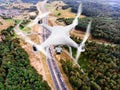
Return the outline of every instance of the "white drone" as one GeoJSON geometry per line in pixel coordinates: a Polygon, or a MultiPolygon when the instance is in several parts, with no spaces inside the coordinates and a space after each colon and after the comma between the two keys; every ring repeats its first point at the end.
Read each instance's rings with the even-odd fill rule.
{"type": "MultiPolygon", "coordinates": [[[[86,42],[90,34],[91,20],[89,23],[87,27],[86,33],[83,40],[80,44],[79,46],[75,41],[74,41],[71,39],[69,34],[72,29],[76,27],[75,26],[79,25],[78,24],[78,19],[82,12],[82,4],[79,5],[79,6],[77,15],[73,21],[72,24],[71,24],[67,26],[52,26],[54,27],[48,26],[48,25],[44,23],[41,24],[39,24],[47,30],[51,32],[51,34],[47,39],[47,40],[43,42],[40,46],[37,45],[36,47],[39,51],[42,47],[43,49],[52,45],[57,46],[63,45],[67,45],[69,48],[71,56],[72,54],[71,50],[72,51],[71,47],[73,47],[77,48],[77,52],[75,64],[76,63],[78,62],[78,59],[80,55],[80,53],[85,51],[84,45],[85,47],[85,42],[86,42]]],[[[57,50],[55,51],[59,51],[56,53],[60,53],[60,51],[62,51],[60,47],[55,49],[57,50]]]]}
{"type": "Polygon", "coordinates": [[[69,34],[71,30],[75,28],[76,25],[78,25],[78,19],[82,12],[82,4],[79,5],[79,6],[77,15],[73,21],[72,24],[65,26],[54,26],[52,27],[44,23],[40,23],[40,21],[38,24],[43,27],[47,30],[51,32],[51,35],[41,44],[40,45],[35,43],[36,42],[31,41],[28,37],[21,32],[18,33],[17,31],[19,31],[18,26],[14,29],[19,36],[21,36],[22,40],[23,38],[24,40],[32,45],[33,45],[33,49],[37,51],[41,51],[43,54],[47,55],[45,49],[47,47],[51,47],[49,46],[54,45],[56,47],[55,50],[57,52],[61,53],[62,50],[60,46],[63,45],[67,45],[69,48],[71,56],[72,56],[72,51],[71,47],[73,47],[77,48],[77,53],[75,61],[76,64],[78,64],[77,61],[78,63],[78,59],[80,55],[80,53],[85,51],[84,46],[85,46],[85,42],[86,42],[90,34],[91,22],[93,21],[90,21],[87,27],[86,33],[83,40],[80,44],[78,44],[70,38],[70,34],[69,34]]]}

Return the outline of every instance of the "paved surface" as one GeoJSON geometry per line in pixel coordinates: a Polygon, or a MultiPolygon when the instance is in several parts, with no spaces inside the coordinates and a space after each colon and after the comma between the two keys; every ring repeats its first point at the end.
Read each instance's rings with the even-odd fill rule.
{"type": "MultiPolygon", "coordinates": [[[[52,48],[46,48],[47,55],[48,53],[46,60],[47,58],[47,61],[51,75],[54,82],[54,83],[56,90],[67,90],[66,86],[61,76],[61,74],[55,61],[52,53],[52,48]]],[[[46,40],[47,37],[49,36],[50,32],[44,29],[43,30],[43,36],[41,37],[43,37],[43,41],[46,40]],[[46,34],[44,34],[44,33],[48,33],[46,34]]],[[[44,23],[48,24],[48,19],[47,18],[49,17],[45,17],[44,19],[44,23]]],[[[43,11],[44,11],[44,10],[43,9],[43,11]]]]}

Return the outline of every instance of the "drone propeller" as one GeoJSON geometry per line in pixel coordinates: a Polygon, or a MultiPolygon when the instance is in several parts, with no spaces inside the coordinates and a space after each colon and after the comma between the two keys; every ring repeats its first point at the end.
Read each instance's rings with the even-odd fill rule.
{"type": "Polygon", "coordinates": [[[81,16],[82,10],[82,3],[80,3],[77,14],[76,18],[79,18],[80,14],[81,16]]]}
{"type": "Polygon", "coordinates": [[[75,30],[76,25],[78,25],[78,19],[82,12],[82,3],[80,3],[77,14],[74,20],[73,21],[72,26],[73,24],[73,28],[72,31],[75,30]]]}
{"type": "Polygon", "coordinates": [[[72,56],[72,48],[69,46],[68,46],[70,54],[71,58],[72,56]]]}
{"type": "Polygon", "coordinates": [[[32,45],[33,47],[34,45],[34,49],[38,51],[41,51],[45,56],[46,54],[46,53],[44,49],[39,45],[34,42],[29,38],[19,29],[19,25],[20,25],[22,21],[17,25],[15,26],[14,30],[15,32],[18,36],[19,37],[25,41],[26,42],[32,45]]]}
{"type": "Polygon", "coordinates": [[[30,27],[31,28],[36,24],[37,24],[38,21],[47,16],[52,12],[49,11],[47,12],[37,16],[34,20],[29,23],[26,27],[30,27]]]}
{"type": "Polygon", "coordinates": [[[84,38],[80,45],[77,49],[76,62],[78,62],[79,57],[82,51],[83,53],[85,50],[85,43],[87,40],[90,34],[90,31],[92,20],[91,20],[88,25],[87,28],[84,38]]]}
{"type": "Polygon", "coordinates": [[[90,20],[89,24],[88,24],[86,32],[83,40],[82,43],[83,44],[86,42],[90,34],[91,30],[91,28],[92,20],[90,20]]]}

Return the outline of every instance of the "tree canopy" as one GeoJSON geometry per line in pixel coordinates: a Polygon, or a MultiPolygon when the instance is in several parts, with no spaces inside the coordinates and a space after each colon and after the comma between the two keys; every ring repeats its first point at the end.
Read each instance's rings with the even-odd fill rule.
{"type": "MultiPolygon", "coordinates": [[[[82,53],[81,54],[81,55],[78,62],[83,70],[84,70],[85,74],[82,74],[81,69],[68,60],[61,60],[62,67],[64,71],[67,75],[72,86],[74,90],[119,90],[120,88],[120,46],[112,46],[104,44],[98,44],[94,42],[87,42],[85,47],[86,51],[82,53]]],[[[73,48],[73,56],[77,55],[75,54],[76,50],[77,49],[73,48]]],[[[75,41],[80,43],[81,41],[74,38],[73,38],[75,41]]]]}
{"type": "Polygon", "coordinates": [[[47,83],[47,82],[42,79],[42,75],[39,75],[35,69],[30,65],[29,57],[27,53],[26,53],[24,49],[21,48],[20,43],[18,38],[14,38],[14,34],[13,27],[8,28],[7,30],[3,30],[1,33],[2,37],[4,37],[2,41],[1,43],[0,41],[0,90],[51,90],[51,89],[47,83]]]}
{"type": "MultiPolygon", "coordinates": [[[[88,23],[90,20],[91,18],[92,20],[92,24],[91,33],[93,38],[102,39],[103,39],[109,42],[117,44],[120,44],[120,21],[116,20],[114,20],[107,18],[92,18],[86,17],[88,18],[83,18],[79,19],[79,23],[76,27],[77,31],[78,30],[86,31],[86,26],[87,28],[88,23]]],[[[68,25],[72,23],[73,19],[74,18],[60,18],[56,20],[61,21],[62,19],[65,23],[66,24],[68,25]]]]}

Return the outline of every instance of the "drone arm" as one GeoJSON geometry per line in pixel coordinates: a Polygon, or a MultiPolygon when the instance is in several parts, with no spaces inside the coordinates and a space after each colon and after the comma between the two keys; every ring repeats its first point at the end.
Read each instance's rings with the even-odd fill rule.
{"type": "Polygon", "coordinates": [[[42,27],[51,32],[52,32],[52,27],[44,23],[43,23],[39,25],[43,26],[42,27]]]}
{"type": "Polygon", "coordinates": [[[72,23],[72,26],[73,28],[77,26],[78,24],[78,18],[75,18],[72,23]]]}

